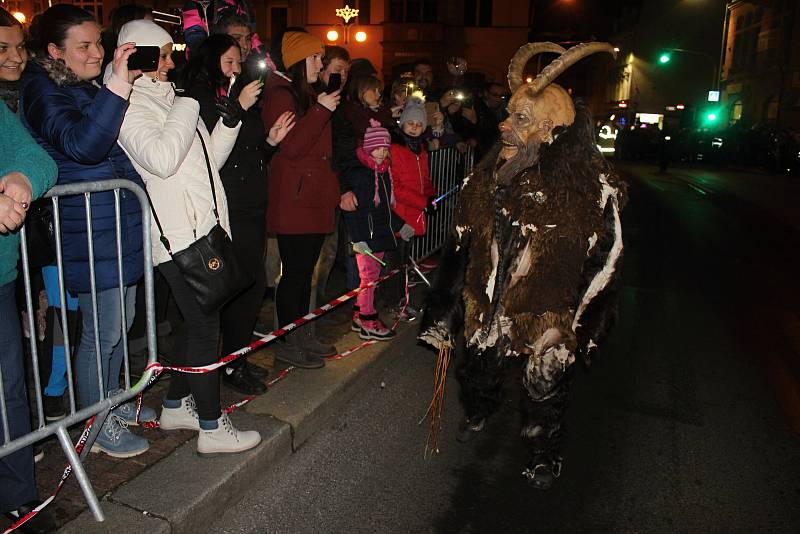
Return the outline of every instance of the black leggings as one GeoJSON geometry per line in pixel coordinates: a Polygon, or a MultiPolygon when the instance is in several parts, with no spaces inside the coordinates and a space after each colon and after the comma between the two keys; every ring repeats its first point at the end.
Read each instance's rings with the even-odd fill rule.
{"type": "MultiPolygon", "coordinates": [[[[171,363],[178,366],[204,366],[215,362],[218,358],[218,344],[220,323],[219,312],[205,314],[199,307],[191,289],[187,284],[182,274],[172,260],[159,265],[158,269],[167,281],[180,312],[184,320],[184,325],[177,337],[171,363]]],[[[201,420],[213,421],[220,417],[220,388],[218,371],[200,374],[173,372],[166,397],[171,400],[179,400],[192,393],[196,403],[198,415],[201,420]]]]}
{"type": "MultiPolygon", "coordinates": [[[[264,263],[265,242],[266,236],[264,215],[247,218],[230,218],[234,249],[245,270],[249,272],[255,280],[254,284],[231,301],[222,309],[221,316],[222,340],[222,354],[227,355],[249,344],[252,338],[252,334],[263,300],[266,283],[266,277],[264,263]]],[[[245,362],[243,357],[228,365],[235,367],[245,362]]]]}
{"type": "Polygon", "coordinates": [[[325,236],[321,234],[278,234],[277,239],[282,266],[280,281],[276,291],[276,304],[279,326],[283,326],[307,314],[309,310],[312,277],[325,236]]]}

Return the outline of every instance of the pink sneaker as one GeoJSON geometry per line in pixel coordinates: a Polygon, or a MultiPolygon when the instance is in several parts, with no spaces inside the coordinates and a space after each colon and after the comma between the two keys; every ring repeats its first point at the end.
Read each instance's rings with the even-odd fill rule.
{"type": "Polygon", "coordinates": [[[361,321],[360,314],[358,310],[354,310],[352,318],[351,330],[355,332],[361,332],[362,327],[361,326],[361,321]]]}
{"type": "Polygon", "coordinates": [[[379,319],[375,320],[366,320],[362,319],[361,321],[360,338],[367,340],[376,340],[381,341],[390,340],[396,336],[396,332],[387,328],[379,319]]]}

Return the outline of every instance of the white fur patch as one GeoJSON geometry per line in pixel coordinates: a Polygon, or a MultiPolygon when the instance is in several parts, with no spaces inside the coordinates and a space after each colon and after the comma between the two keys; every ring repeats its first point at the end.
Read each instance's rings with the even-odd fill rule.
{"type": "Polygon", "coordinates": [[[588,239],[589,246],[588,247],[587,252],[587,256],[589,256],[597,241],[598,237],[596,232],[595,231],[588,239]]]}
{"type": "Polygon", "coordinates": [[[617,190],[610,185],[607,180],[607,175],[601,174],[599,179],[603,186],[603,200],[601,205],[604,210],[606,202],[610,199],[613,204],[614,230],[614,242],[605,264],[601,270],[595,275],[584,294],[573,321],[572,328],[575,332],[580,325],[580,319],[591,301],[598,295],[608,286],[615,271],[617,262],[622,252],[623,247],[621,222],[617,198],[617,190]]]}
{"type": "Polygon", "coordinates": [[[498,247],[497,243],[494,239],[491,244],[491,249],[492,271],[487,282],[486,293],[488,297],[490,302],[492,301],[496,280],[497,271],[499,258],[498,247]]]}
{"type": "Polygon", "coordinates": [[[510,270],[511,272],[511,279],[508,287],[513,287],[518,281],[529,274],[532,264],[532,248],[529,241],[522,250],[521,254],[518,254],[513,263],[510,270]]]}

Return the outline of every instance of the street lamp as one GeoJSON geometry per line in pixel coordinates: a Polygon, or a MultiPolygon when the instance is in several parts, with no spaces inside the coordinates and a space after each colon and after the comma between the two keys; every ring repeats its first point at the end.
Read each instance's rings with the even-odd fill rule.
{"type": "Polygon", "coordinates": [[[669,48],[659,56],[659,61],[662,65],[671,61],[671,53],[675,52],[687,54],[691,54],[701,56],[708,60],[712,66],[712,87],[714,90],[718,89],[718,82],[717,78],[718,70],[718,66],[714,58],[708,53],[699,51],[680,48],[669,48]]]}
{"type": "MultiPolygon", "coordinates": [[[[350,27],[356,21],[354,20],[358,15],[360,10],[349,7],[351,6],[345,4],[344,8],[335,8],[336,17],[341,18],[343,22],[336,23],[337,27],[341,26],[344,36],[344,44],[349,44],[349,39],[350,27]]],[[[327,32],[326,37],[330,42],[336,42],[339,38],[339,32],[334,29],[332,29],[327,32]]],[[[367,41],[367,34],[363,31],[358,31],[355,35],[355,40],[360,43],[367,41]]]]}

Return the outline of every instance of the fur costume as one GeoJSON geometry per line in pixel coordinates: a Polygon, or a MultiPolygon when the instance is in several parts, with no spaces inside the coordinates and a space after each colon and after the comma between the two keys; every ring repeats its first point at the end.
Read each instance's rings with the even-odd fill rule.
{"type": "Polygon", "coordinates": [[[530,136],[527,143],[518,143],[509,160],[501,156],[511,143],[499,143],[463,182],[450,238],[441,258],[437,280],[428,297],[420,338],[434,346],[451,345],[462,327],[466,347],[464,361],[457,372],[469,430],[480,431],[484,421],[499,405],[505,361],[509,358],[526,357],[523,384],[527,394],[524,408],[529,418],[521,433],[528,443],[532,459],[524,474],[538,487],[547,487],[560,472],[561,421],[566,401],[571,366],[579,354],[588,359],[610,327],[615,316],[614,297],[621,272],[622,246],[620,211],[626,189],[596,147],[592,118],[584,105],[576,103],[573,116],[541,138],[530,136]],[[544,466],[549,476],[536,478],[544,466]]]}

